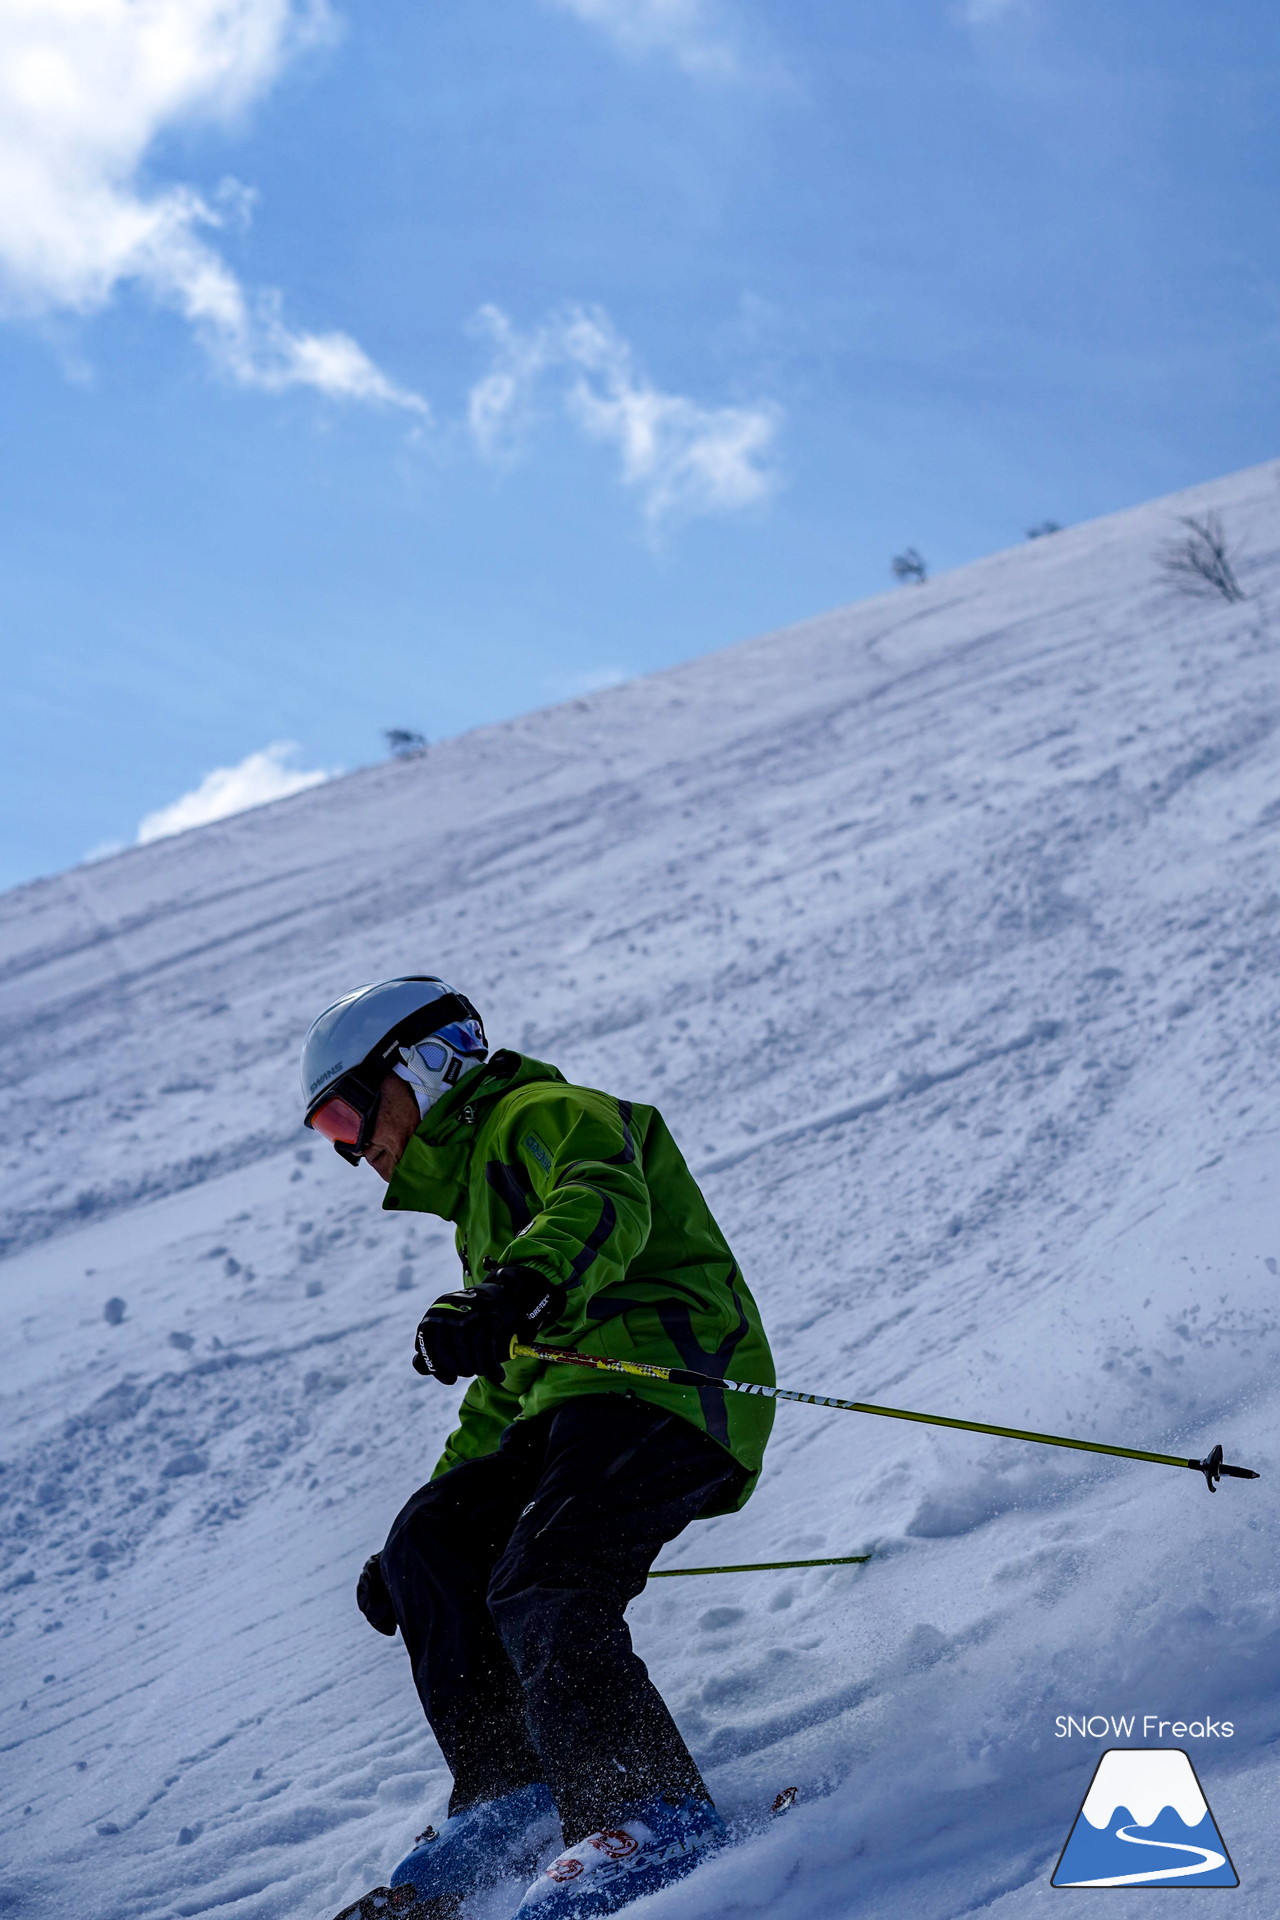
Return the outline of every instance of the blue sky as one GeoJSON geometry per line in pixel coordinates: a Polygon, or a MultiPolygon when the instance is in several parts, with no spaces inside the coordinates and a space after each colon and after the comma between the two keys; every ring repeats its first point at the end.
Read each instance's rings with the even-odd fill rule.
{"type": "Polygon", "coordinates": [[[0,3],[0,351],[6,454],[0,474],[0,605],[6,642],[0,884],[11,884],[288,781],[377,759],[390,725],[440,737],[769,629],[890,586],[889,558],[912,542],[936,571],[1017,541],[1035,521],[1074,522],[1272,455],[1279,445],[1280,245],[1275,217],[1277,17],[1259,0],[1206,9],[1198,0],[895,0],[893,7],[737,0],[465,0],[50,0],[38,9],[0,3]]]}

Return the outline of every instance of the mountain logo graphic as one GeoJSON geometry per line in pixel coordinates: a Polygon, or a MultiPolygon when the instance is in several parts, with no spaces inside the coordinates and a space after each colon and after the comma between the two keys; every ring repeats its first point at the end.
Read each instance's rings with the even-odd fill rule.
{"type": "Polygon", "coordinates": [[[1240,1884],[1187,1752],[1180,1749],[1113,1749],[1103,1752],[1051,1880],[1052,1887],[1234,1887],[1240,1884]]]}

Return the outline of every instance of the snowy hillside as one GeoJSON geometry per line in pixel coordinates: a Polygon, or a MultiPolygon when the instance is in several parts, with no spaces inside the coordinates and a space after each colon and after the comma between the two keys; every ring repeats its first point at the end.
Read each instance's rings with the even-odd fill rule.
{"type": "MultiPolygon", "coordinates": [[[[113,1920],[322,1920],[382,1876],[443,1801],[447,1780],[412,1693],[402,1647],[373,1636],[353,1608],[354,1574],[434,1459],[458,1398],[408,1367],[417,1315],[457,1274],[444,1225],[380,1213],[381,1187],[297,1128],[295,1052],[310,1015],[350,985],[396,971],[439,970],[484,1008],[492,1037],[662,1109],[704,1182],[768,1318],[783,1384],[1199,1456],[1215,1441],[1266,1477],[1208,1494],[1196,1475],[798,1407],[781,1408],[761,1489],[742,1514],[695,1526],[665,1556],[669,1565],[875,1550],[866,1568],[656,1582],[631,1609],[634,1632],[724,1808],[744,1814],[798,1784],[796,1811],[644,1908],[645,1920],[852,1920],[1037,1915],[1104,1739],[1056,1736],[1057,1715],[1133,1715],[1234,1724],[1187,1745],[1242,1881],[1234,1912],[1269,1917],[1280,1907],[1277,1513],[1280,981],[1280,489],[1269,467],[996,556],[957,573],[13,893],[0,900],[0,1011],[4,1072],[0,1574],[3,1914],[113,1920]],[[1179,514],[1209,505],[1242,545],[1243,604],[1177,596],[1153,565],[1179,514]]],[[[1108,1919],[1165,1910],[1147,1890],[1076,1896],[1108,1919]]]]}

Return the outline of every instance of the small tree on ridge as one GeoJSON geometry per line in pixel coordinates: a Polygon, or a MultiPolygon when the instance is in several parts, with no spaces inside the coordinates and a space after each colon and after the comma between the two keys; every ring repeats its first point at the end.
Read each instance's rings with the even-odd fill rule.
{"type": "Polygon", "coordinates": [[[891,570],[894,577],[901,583],[911,582],[922,585],[927,579],[928,575],[927,564],[923,557],[913,545],[891,559],[891,570]]]}
{"type": "Polygon", "coordinates": [[[421,732],[400,728],[385,729],[383,736],[392,757],[403,758],[413,757],[426,752],[428,744],[426,737],[421,732]]]}
{"type": "Polygon", "coordinates": [[[1229,602],[1240,602],[1246,597],[1237,580],[1221,516],[1211,510],[1200,519],[1184,516],[1180,522],[1188,531],[1181,539],[1168,543],[1158,558],[1158,565],[1180,592],[1197,595],[1217,594],[1229,602]]]}

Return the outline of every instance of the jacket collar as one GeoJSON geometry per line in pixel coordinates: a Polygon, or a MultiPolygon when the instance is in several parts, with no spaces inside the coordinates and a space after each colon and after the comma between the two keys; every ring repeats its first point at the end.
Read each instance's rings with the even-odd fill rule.
{"type": "Polygon", "coordinates": [[[430,1144],[450,1138],[458,1129],[475,1125],[496,1099],[518,1086],[537,1081],[564,1082],[564,1077],[556,1067],[508,1049],[502,1049],[493,1054],[485,1064],[468,1074],[429,1110],[416,1131],[419,1138],[430,1144]]]}
{"type": "Polygon", "coordinates": [[[479,1127],[498,1099],[518,1086],[540,1081],[563,1082],[565,1077],[552,1065],[506,1049],[497,1051],[488,1062],[468,1075],[427,1113],[410,1140],[389,1184],[382,1204],[385,1210],[427,1211],[457,1221],[465,1201],[472,1151],[479,1127]]]}

